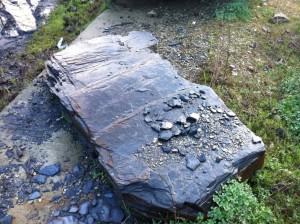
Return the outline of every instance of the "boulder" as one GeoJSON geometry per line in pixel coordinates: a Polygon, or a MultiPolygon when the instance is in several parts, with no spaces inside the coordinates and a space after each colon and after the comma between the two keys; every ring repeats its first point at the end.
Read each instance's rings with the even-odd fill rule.
{"type": "Polygon", "coordinates": [[[49,87],[72,117],[73,121],[99,153],[99,161],[108,175],[119,197],[134,215],[151,218],[180,216],[194,220],[199,212],[207,212],[213,195],[223,182],[238,175],[248,178],[251,173],[262,166],[265,150],[263,142],[249,130],[209,87],[192,83],[177,75],[176,71],[168,61],[164,60],[155,52],[156,40],[149,32],[132,32],[125,36],[110,35],[75,44],[56,54],[46,64],[49,87]]]}

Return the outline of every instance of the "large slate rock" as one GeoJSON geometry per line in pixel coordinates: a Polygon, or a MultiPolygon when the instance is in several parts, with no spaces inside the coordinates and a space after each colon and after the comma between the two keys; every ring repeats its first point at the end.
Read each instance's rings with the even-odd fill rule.
{"type": "Polygon", "coordinates": [[[107,36],[76,44],[56,54],[46,63],[51,91],[58,96],[62,104],[70,113],[75,123],[99,152],[99,161],[108,174],[118,194],[136,215],[153,218],[159,218],[165,215],[170,217],[174,214],[192,219],[196,217],[199,211],[206,212],[210,204],[212,196],[222,182],[238,174],[246,178],[254,171],[262,166],[265,149],[261,139],[256,136],[239,121],[233,112],[229,110],[211,88],[191,83],[178,76],[171,64],[149,49],[155,49],[156,40],[150,33],[140,32],[132,32],[127,36],[107,36]]]}

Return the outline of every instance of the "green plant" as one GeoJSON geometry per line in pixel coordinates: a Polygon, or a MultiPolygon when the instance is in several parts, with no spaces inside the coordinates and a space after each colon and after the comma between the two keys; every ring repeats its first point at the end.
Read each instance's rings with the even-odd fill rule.
{"type": "Polygon", "coordinates": [[[246,0],[229,0],[231,1],[226,1],[228,2],[218,4],[218,5],[215,11],[215,16],[217,20],[222,20],[233,21],[242,20],[244,21],[250,19],[251,15],[251,11],[250,9],[249,2],[246,0]]]}
{"type": "Polygon", "coordinates": [[[236,180],[230,180],[223,186],[221,191],[217,192],[213,198],[215,204],[208,213],[208,220],[205,222],[209,224],[220,223],[250,223],[256,224],[263,223],[270,223],[275,221],[271,210],[258,201],[256,197],[253,194],[250,187],[247,183],[241,183],[236,180]]]}
{"type": "Polygon", "coordinates": [[[300,137],[300,72],[294,68],[288,68],[286,72],[286,77],[287,77],[284,82],[282,88],[283,98],[279,103],[278,108],[285,122],[291,131],[296,137],[300,137]]]}

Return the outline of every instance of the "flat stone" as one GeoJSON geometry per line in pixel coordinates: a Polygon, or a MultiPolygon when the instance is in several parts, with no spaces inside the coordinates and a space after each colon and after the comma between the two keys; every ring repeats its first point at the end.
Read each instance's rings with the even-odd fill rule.
{"type": "Polygon", "coordinates": [[[28,200],[34,200],[41,197],[41,193],[39,191],[35,191],[28,196],[28,200]]]}
{"type": "Polygon", "coordinates": [[[186,158],[186,167],[193,171],[200,165],[200,161],[199,160],[196,156],[192,155],[187,155],[186,158]]]}
{"type": "Polygon", "coordinates": [[[158,139],[163,141],[167,141],[171,139],[173,135],[172,131],[168,130],[163,130],[165,131],[160,132],[158,136],[158,139]]]}
{"type": "Polygon", "coordinates": [[[69,210],[70,213],[74,213],[78,212],[79,209],[78,206],[74,205],[72,205],[69,210]]]}
{"type": "Polygon", "coordinates": [[[93,182],[90,180],[86,182],[82,187],[82,188],[84,194],[88,194],[92,188],[93,186],[93,182]]]}
{"type": "MultiPolygon", "coordinates": [[[[116,192],[134,215],[151,218],[181,216],[194,220],[199,212],[207,212],[214,192],[228,179],[240,175],[246,178],[262,166],[265,149],[262,142],[253,143],[253,133],[235,118],[233,119],[224,113],[219,113],[215,108],[219,108],[223,111],[230,111],[219,97],[208,87],[192,83],[179,76],[171,64],[152,51],[157,42],[151,34],[146,32],[131,32],[126,36],[108,35],[84,42],[79,42],[57,53],[46,64],[48,76],[48,84],[52,93],[56,95],[78,128],[92,144],[99,154],[99,162],[108,175],[116,192]],[[159,124],[164,121],[169,121],[182,132],[177,136],[172,129],[155,131],[151,124],[159,124]],[[188,134],[193,125],[199,125],[199,130],[193,137],[188,134]],[[174,153],[165,153],[161,146],[168,145],[174,153]],[[206,161],[201,164],[197,156],[205,153],[206,161]],[[180,95],[190,96],[188,101],[181,100],[180,95]],[[213,145],[218,145],[218,150],[211,150],[213,145]],[[216,163],[217,155],[224,159],[216,163]],[[210,108],[214,108],[216,113],[212,113],[210,108]],[[145,122],[147,115],[151,118],[145,122]],[[144,108],[150,108],[145,113],[144,108]],[[174,204],[176,211],[174,215],[174,204]]],[[[112,209],[117,206],[117,201],[104,197],[88,210],[95,221],[110,222],[112,218],[112,209]]],[[[81,190],[75,187],[65,192],[64,197],[71,197],[81,190]]]]}
{"type": "Polygon", "coordinates": [[[84,215],[86,215],[88,212],[89,207],[91,203],[89,200],[88,202],[86,202],[80,205],[79,210],[79,214],[84,215]]]}
{"type": "Polygon", "coordinates": [[[49,176],[53,176],[60,172],[60,163],[54,163],[56,164],[46,166],[41,168],[42,169],[37,170],[37,173],[42,175],[49,176]]]}
{"type": "Polygon", "coordinates": [[[47,179],[47,176],[43,175],[37,175],[35,176],[31,179],[32,184],[33,183],[35,183],[40,184],[40,185],[45,183],[47,179]]]}
{"type": "Polygon", "coordinates": [[[198,121],[200,118],[200,114],[196,113],[192,113],[188,115],[190,116],[187,117],[187,120],[193,122],[193,123],[198,121]]]}
{"type": "Polygon", "coordinates": [[[167,121],[163,121],[161,124],[161,129],[166,130],[172,129],[173,125],[171,122],[167,121]]]}
{"type": "Polygon", "coordinates": [[[236,115],[234,112],[230,111],[226,111],[226,114],[230,117],[235,117],[236,115]]]}

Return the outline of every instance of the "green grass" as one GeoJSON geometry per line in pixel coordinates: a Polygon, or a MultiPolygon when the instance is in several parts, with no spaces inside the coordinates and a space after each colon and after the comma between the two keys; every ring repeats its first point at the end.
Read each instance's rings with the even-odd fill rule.
{"type": "Polygon", "coordinates": [[[219,2],[215,11],[215,16],[217,20],[233,21],[242,20],[249,20],[251,17],[251,12],[249,2],[248,0],[230,0],[226,1],[220,1],[220,4],[219,2]]]}
{"type": "MultiPolygon", "coordinates": [[[[58,51],[57,44],[60,38],[64,38],[65,43],[69,44],[88,26],[90,22],[106,8],[108,7],[108,1],[98,0],[82,2],[81,0],[62,0],[56,8],[51,13],[46,24],[44,25],[40,25],[40,27],[27,42],[24,51],[11,56],[10,60],[14,61],[21,66],[20,73],[16,80],[14,77],[8,81],[12,84],[7,89],[7,91],[0,92],[1,96],[0,103],[0,111],[19,94],[18,93],[28,85],[35,77],[39,75],[44,68],[44,61],[49,59],[52,54],[58,51]],[[76,11],[68,10],[72,7],[76,7],[76,11]]],[[[3,67],[0,72],[0,80],[2,74],[7,72],[10,69],[3,67]]]]}
{"type": "MultiPolygon", "coordinates": [[[[215,19],[220,22],[210,27],[211,33],[214,29],[218,30],[209,53],[209,59],[194,81],[211,86],[221,98],[225,101],[226,105],[234,111],[245,125],[263,139],[267,149],[264,167],[253,176],[248,182],[258,200],[271,209],[276,218],[276,223],[300,223],[300,112],[300,25],[298,20],[292,20],[286,24],[269,25],[267,21],[272,15],[274,11],[279,11],[275,2],[272,7],[265,6],[257,8],[259,1],[250,1],[251,13],[255,19],[246,21],[232,14],[226,14],[224,10],[215,19]],[[240,44],[238,38],[227,42],[223,39],[231,40],[232,21],[236,21],[239,27],[239,32],[244,34],[250,41],[255,41],[258,47],[250,50],[254,53],[248,54],[249,46],[240,44]],[[244,60],[245,54],[255,71],[250,73],[247,71],[247,67],[241,67],[237,76],[232,76],[229,67],[229,63],[238,63],[244,60]],[[272,31],[269,33],[261,31],[261,27],[267,27],[272,31]],[[251,24],[251,29],[257,29],[255,33],[249,31],[247,24],[251,24]],[[234,48],[237,52],[233,54],[228,53],[229,48],[234,48]],[[222,24],[221,31],[219,24],[222,24]]],[[[223,6],[223,8],[230,7],[228,2],[223,6]]],[[[300,10],[293,7],[288,10],[300,10]]]]}

